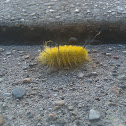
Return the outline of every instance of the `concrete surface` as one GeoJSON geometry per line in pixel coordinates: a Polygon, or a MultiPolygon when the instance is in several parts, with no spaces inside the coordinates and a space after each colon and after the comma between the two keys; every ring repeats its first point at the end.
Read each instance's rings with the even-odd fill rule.
{"type": "Polygon", "coordinates": [[[43,24],[55,23],[60,22],[67,24],[65,23],[86,23],[92,21],[96,22],[100,22],[102,23],[106,21],[111,23],[120,22],[120,21],[125,23],[126,13],[126,1],[124,0],[94,0],[67,0],[69,1],[64,0],[60,1],[56,0],[26,0],[28,1],[20,0],[1,0],[0,3],[1,7],[0,8],[1,13],[0,14],[1,19],[0,20],[1,25],[15,26],[23,24],[24,25],[36,25],[43,26],[43,24]]]}
{"type": "MultiPolygon", "coordinates": [[[[103,28],[103,27],[110,32],[119,32],[123,37],[125,36],[126,28],[126,1],[124,0],[91,0],[67,0],[69,1],[64,0],[60,1],[56,0],[29,0],[25,1],[21,0],[1,0],[0,3],[0,35],[3,36],[3,31],[5,35],[11,32],[11,33],[15,34],[15,32],[20,32],[17,34],[23,34],[26,30],[25,36],[31,36],[35,38],[42,36],[39,34],[47,32],[46,36],[50,35],[49,32],[51,32],[51,36],[54,36],[51,38],[55,38],[53,33],[57,34],[58,33],[62,35],[59,35],[67,38],[67,39],[72,36],[80,38],[80,34],[83,33],[93,32],[97,32],[103,28]],[[69,36],[68,35],[68,31],[70,31],[69,36]],[[7,30],[9,29],[10,31],[7,30]],[[66,33],[65,35],[63,34],[66,33]]],[[[45,36],[45,40],[49,39],[45,36]]],[[[89,35],[85,35],[85,37],[87,36],[89,35]]],[[[118,35],[113,34],[116,36],[118,35]]]]}

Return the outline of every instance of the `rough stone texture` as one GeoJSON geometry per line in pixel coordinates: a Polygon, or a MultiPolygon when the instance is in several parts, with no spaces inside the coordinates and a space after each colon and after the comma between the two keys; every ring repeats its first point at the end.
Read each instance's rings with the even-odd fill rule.
{"type": "MultiPolygon", "coordinates": [[[[40,25],[59,22],[66,23],[74,23],[78,22],[83,23],[94,22],[109,22],[114,23],[120,21],[122,25],[125,25],[125,21],[126,13],[125,9],[126,7],[126,1],[122,0],[118,1],[119,0],[108,0],[104,1],[98,0],[79,0],[81,1],[74,0],[70,0],[68,1],[64,0],[60,1],[56,0],[42,0],[44,1],[39,0],[35,0],[29,1],[31,0],[26,1],[18,0],[17,1],[13,0],[4,0],[0,1],[0,11],[1,9],[0,18],[1,16],[0,23],[2,25],[8,25],[13,26],[11,25],[16,25],[16,26],[21,24],[26,25],[40,25]]],[[[121,27],[121,30],[126,29],[123,27],[121,27]]]]}
{"type": "Polygon", "coordinates": [[[1,46],[5,51],[1,52],[0,59],[0,76],[5,80],[0,83],[0,113],[4,118],[4,126],[52,126],[50,125],[59,126],[121,126],[119,125],[126,126],[126,85],[125,80],[121,79],[121,80],[117,77],[120,75],[126,74],[126,55],[121,51],[126,51],[126,44],[107,44],[94,46],[90,45],[85,48],[90,52],[91,63],[74,69],[63,69],[48,75],[47,67],[39,64],[36,59],[40,51],[40,46],[1,46]],[[11,91],[16,87],[20,87],[26,90],[26,95],[21,99],[16,99],[12,96],[11,91]],[[100,119],[95,121],[89,121],[89,115],[90,111],[92,108],[100,113],[100,119]],[[30,63],[37,64],[36,66],[30,67],[26,70],[22,70],[22,66],[27,65],[28,67],[30,63]],[[31,78],[32,80],[31,84],[22,83],[23,78],[31,78]],[[106,56],[105,53],[110,52],[109,48],[112,48],[111,52],[111,56],[106,56]],[[97,76],[87,76],[93,72],[97,72],[97,76]],[[84,73],[83,77],[80,79],[78,76],[79,73],[84,73]],[[30,53],[30,58],[26,59],[23,57],[30,53]],[[117,56],[121,57],[118,60],[113,58],[113,56],[117,56]],[[12,54],[8,56],[5,52],[12,52],[12,54]],[[117,76],[112,76],[112,72],[117,73],[117,76]]]}

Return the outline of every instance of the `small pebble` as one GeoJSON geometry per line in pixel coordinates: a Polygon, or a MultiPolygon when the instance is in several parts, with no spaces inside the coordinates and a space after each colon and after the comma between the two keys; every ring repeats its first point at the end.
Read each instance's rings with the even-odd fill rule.
{"type": "Polygon", "coordinates": [[[0,47],[0,52],[2,52],[6,49],[1,48],[0,47]]]}
{"type": "Polygon", "coordinates": [[[112,73],[113,78],[114,77],[118,76],[118,74],[116,73],[112,73]]]}
{"type": "Polygon", "coordinates": [[[34,117],[34,114],[32,112],[29,112],[28,111],[27,116],[29,119],[34,117]]]}
{"type": "Polygon", "coordinates": [[[89,53],[97,53],[97,50],[92,49],[87,52],[89,53]]]}
{"type": "Polygon", "coordinates": [[[3,97],[10,97],[11,95],[11,93],[3,93],[3,97]]]}
{"type": "Polygon", "coordinates": [[[0,126],[2,126],[4,122],[3,117],[0,113],[0,126]]]}
{"type": "Polygon", "coordinates": [[[71,110],[71,114],[75,116],[78,114],[76,110],[72,111],[71,110]]]}
{"type": "Polygon", "coordinates": [[[111,53],[107,53],[104,55],[108,56],[111,56],[111,53]]]}
{"type": "Polygon", "coordinates": [[[100,119],[100,113],[96,110],[91,109],[89,113],[89,120],[96,120],[100,119]]]}
{"type": "Polygon", "coordinates": [[[107,64],[102,65],[105,67],[107,67],[107,64]]]}
{"type": "Polygon", "coordinates": [[[84,74],[80,72],[80,73],[77,74],[77,76],[80,80],[81,79],[84,77],[84,74]]]}
{"type": "Polygon", "coordinates": [[[16,52],[16,50],[12,50],[12,53],[15,54],[16,52]]]}
{"type": "Polygon", "coordinates": [[[24,19],[20,19],[20,22],[24,22],[25,20],[24,19]]]}
{"type": "Polygon", "coordinates": [[[29,67],[33,67],[38,64],[35,63],[31,63],[30,62],[29,67]]]}
{"type": "Polygon", "coordinates": [[[114,94],[115,92],[117,96],[120,96],[120,91],[121,91],[119,87],[115,86],[114,85],[111,89],[111,90],[114,94]]]}
{"type": "Polygon", "coordinates": [[[3,103],[2,107],[5,108],[8,106],[7,103],[3,103]]]}
{"type": "Polygon", "coordinates": [[[23,83],[31,83],[31,79],[29,78],[25,78],[23,81],[23,83]]]}
{"type": "Polygon", "coordinates": [[[0,78],[0,83],[3,82],[4,79],[2,78],[0,78]]]}
{"type": "Polygon", "coordinates": [[[124,45],[119,45],[119,47],[122,47],[124,45]]]}
{"type": "Polygon", "coordinates": [[[26,12],[26,10],[24,9],[22,9],[22,12],[26,12]]]}
{"type": "Polygon", "coordinates": [[[119,56],[115,56],[112,58],[116,59],[119,59],[119,56]]]}
{"type": "Polygon", "coordinates": [[[60,106],[55,106],[55,110],[59,109],[60,108],[62,107],[60,106]]]}
{"type": "Polygon", "coordinates": [[[109,102],[108,105],[111,106],[117,106],[117,103],[109,102]]]}
{"type": "Polygon", "coordinates": [[[112,48],[108,48],[109,51],[112,51],[112,48]]]}
{"type": "Polygon", "coordinates": [[[58,94],[54,94],[55,98],[57,95],[58,94]]]}
{"type": "Polygon", "coordinates": [[[39,93],[35,91],[34,91],[33,91],[29,94],[31,95],[35,95],[39,93]]]}
{"type": "Polygon", "coordinates": [[[6,3],[10,2],[10,0],[5,0],[5,4],[6,3]]]}
{"type": "Polygon", "coordinates": [[[34,90],[38,90],[40,88],[36,87],[31,88],[34,90]]]}
{"type": "Polygon", "coordinates": [[[37,126],[41,126],[41,123],[38,123],[37,126]]]}
{"type": "Polygon", "coordinates": [[[78,106],[79,108],[83,107],[83,104],[79,103],[78,106]]]}
{"type": "Polygon", "coordinates": [[[48,9],[52,8],[52,6],[48,6],[48,9]]]}
{"type": "Polygon", "coordinates": [[[49,116],[50,117],[52,118],[56,116],[56,114],[54,113],[50,113],[49,116]]]}
{"type": "Polygon", "coordinates": [[[58,69],[53,67],[49,67],[47,70],[47,74],[49,74],[49,75],[58,71],[58,69]]]}
{"type": "Polygon", "coordinates": [[[74,11],[74,12],[78,13],[80,10],[76,8],[74,11]]]}
{"type": "Polygon", "coordinates": [[[50,9],[50,10],[48,11],[52,13],[56,11],[52,9],[50,9]]]}
{"type": "Polygon", "coordinates": [[[42,50],[38,50],[38,53],[42,52],[42,50]]]}
{"type": "Polygon", "coordinates": [[[68,108],[71,112],[74,108],[73,106],[68,106],[68,108]]]}
{"type": "Polygon", "coordinates": [[[72,115],[71,118],[72,122],[73,121],[76,119],[75,116],[72,115]]]}
{"type": "Polygon", "coordinates": [[[32,16],[36,15],[36,13],[31,13],[30,16],[32,16]]]}
{"type": "Polygon", "coordinates": [[[85,82],[92,83],[94,81],[91,79],[89,79],[85,82]]]}
{"type": "Polygon", "coordinates": [[[26,53],[26,51],[17,51],[21,54],[26,53]]]}
{"type": "Polygon", "coordinates": [[[116,64],[116,67],[120,67],[120,64],[116,64]]]}
{"type": "Polygon", "coordinates": [[[88,74],[88,77],[97,76],[98,75],[97,72],[90,72],[92,73],[88,74]]]}
{"type": "Polygon", "coordinates": [[[56,100],[58,101],[54,101],[54,104],[58,106],[61,106],[65,104],[65,101],[63,100],[56,100]]]}
{"type": "Polygon", "coordinates": [[[27,59],[31,56],[29,55],[27,55],[23,58],[27,59]]]}
{"type": "Polygon", "coordinates": [[[57,19],[61,18],[61,16],[55,16],[56,20],[57,19]]]}
{"type": "Polygon", "coordinates": [[[97,50],[94,50],[93,48],[92,53],[97,53],[97,50]]]}
{"type": "Polygon", "coordinates": [[[17,87],[13,89],[12,92],[13,96],[15,96],[15,98],[19,98],[18,99],[23,97],[25,95],[25,91],[24,88],[18,87],[17,87]]]}
{"type": "Polygon", "coordinates": [[[22,66],[22,70],[27,70],[28,68],[28,66],[22,66]]]}
{"type": "Polygon", "coordinates": [[[121,51],[124,53],[126,53],[126,51],[121,51]]]}
{"type": "Polygon", "coordinates": [[[78,39],[74,37],[70,37],[68,41],[69,44],[76,44],[80,41],[78,39]]]}
{"type": "Polygon", "coordinates": [[[91,72],[92,75],[96,76],[97,74],[97,72],[91,72]]]}
{"type": "Polygon", "coordinates": [[[87,10],[87,13],[90,13],[90,10],[87,10]]]}
{"type": "Polygon", "coordinates": [[[100,98],[99,97],[95,97],[95,100],[100,101],[100,98]]]}
{"type": "Polygon", "coordinates": [[[11,52],[6,52],[6,55],[11,55],[11,52]]]}

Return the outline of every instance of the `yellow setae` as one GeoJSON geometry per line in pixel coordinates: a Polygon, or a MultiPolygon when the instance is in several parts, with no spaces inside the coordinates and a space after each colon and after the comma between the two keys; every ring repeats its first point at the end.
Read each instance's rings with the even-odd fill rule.
{"type": "Polygon", "coordinates": [[[43,51],[39,54],[38,58],[38,62],[39,60],[42,64],[47,65],[53,67],[58,67],[60,68],[65,67],[69,67],[78,66],[83,64],[87,62],[88,61],[89,61],[88,53],[86,49],[80,46],[64,45],[65,46],[52,47],[54,48],[45,47],[43,51]]]}

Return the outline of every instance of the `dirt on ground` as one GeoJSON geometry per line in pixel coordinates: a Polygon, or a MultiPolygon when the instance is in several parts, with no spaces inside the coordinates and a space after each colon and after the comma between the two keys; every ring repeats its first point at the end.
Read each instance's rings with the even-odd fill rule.
{"type": "Polygon", "coordinates": [[[41,64],[36,61],[36,58],[39,54],[40,50],[40,46],[0,46],[0,125],[7,126],[126,126],[126,44],[114,44],[106,45],[90,45],[86,47],[89,53],[90,59],[91,57],[91,62],[80,67],[71,69],[67,68],[60,70],[41,65],[41,64]]]}

